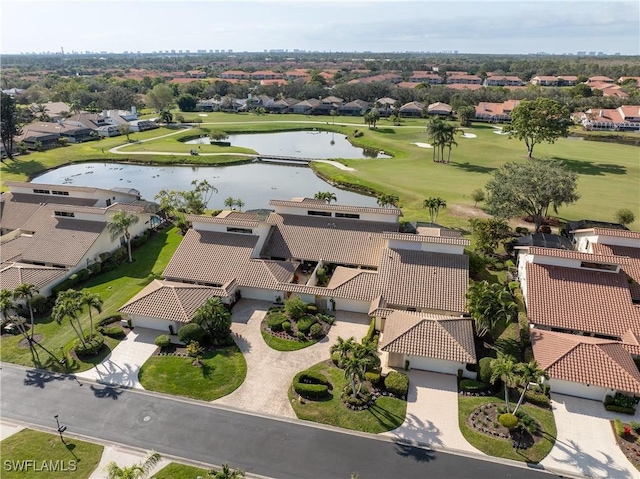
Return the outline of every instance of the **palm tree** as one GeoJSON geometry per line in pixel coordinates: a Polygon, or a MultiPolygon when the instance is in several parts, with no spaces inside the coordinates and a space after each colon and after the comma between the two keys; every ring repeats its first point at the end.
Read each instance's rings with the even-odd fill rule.
{"type": "Polygon", "coordinates": [[[435,224],[440,208],[446,208],[446,201],[440,197],[430,197],[423,201],[423,208],[429,209],[430,217],[430,222],[435,224]]]}
{"type": "Polygon", "coordinates": [[[454,124],[445,124],[445,137],[446,139],[445,144],[448,148],[448,156],[447,163],[450,163],[450,158],[452,146],[458,146],[458,145],[454,138],[457,131],[458,131],[454,124]]]}
{"type": "Polygon", "coordinates": [[[492,373],[490,381],[493,385],[499,378],[503,382],[505,393],[505,400],[507,412],[509,412],[509,389],[515,386],[519,381],[519,377],[516,364],[511,356],[500,356],[492,361],[491,362],[492,373]]]}
{"type": "Polygon", "coordinates": [[[137,215],[128,213],[124,210],[120,210],[115,213],[107,224],[107,228],[113,241],[119,236],[124,235],[127,244],[129,263],[133,262],[132,257],[130,239],[131,235],[129,231],[130,227],[138,223],[139,219],[137,215]]]}
{"type": "Polygon", "coordinates": [[[58,294],[51,314],[52,318],[59,324],[68,316],[71,325],[83,345],[86,345],[85,335],[80,321],[77,314],[82,311],[82,293],[72,289],[70,289],[58,294]],[[76,321],[78,327],[73,323],[76,321]]]}
{"type": "Polygon", "coordinates": [[[428,138],[434,150],[433,159],[434,162],[442,162],[442,153],[447,140],[446,130],[447,126],[443,120],[439,117],[432,117],[427,123],[427,132],[428,138]],[[438,154],[438,158],[436,158],[436,154],[438,154]]]}
{"type": "Polygon", "coordinates": [[[540,368],[540,367],[536,360],[533,360],[528,363],[519,363],[516,367],[519,374],[520,384],[524,386],[522,393],[514,410],[515,415],[523,401],[523,400],[531,382],[539,383],[542,378],[547,379],[549,377],[546,371],[540,368]]]}
{"type": "Polygon", "coordinates": [[[103,301],[98,293],[91,293],[88,291],[83,291],[81,299],[81,304],[88,307],[88,310],[90,318],[90,325],[89,340],[91,341],[93,338],[93,328],[92,309],[95,309],[99,315],[102,311],[103,301]]]}
{"type": "Polygon", "coordinates": [[[37,104],[35,113],[40,113],[39,120],[43,122],[48,122],[52,120],[48,114],[48,110],[45,104],[37,104]]]}
{"type": "Polygon", "coordinates": [[[7,289],[2,289],[0,292],[0,311],[2,314],[2,319],[11,319],[10,311],[14,308],[15,304],[14,299],[13,292],[7,289]]]}
{"type": "Polygon", "coordinates": [[[234,201],[235,206],[237,207],[239,211],[242,211],[242,209],[245,205],[244,201],[240,198],[239,198],[234,201]]]}
{"type": "Polygon", "coordinates": [[[234,209],[234,207],[236,203],[234,198],[230,196],[224,200],[224,206],[229,208],[230,209],[234,209]]]}
{"type": "Polygon", "coordinates": [[[398,207],[399,201],[399,196],[383,194],[377,197],[376,201],[378,205],[383,208],[388,207],[398,207]]]}
{"type": "Polygon", "coordinates": [[[239,469],[234,470],[230,468],[229,464],[222,464],[222,469],[218,471],[212,471],[213,477],[215,479],[240,479],[245,477],[244,471],[239,469]]]}
{"type": "Polygon", "coordinates": [[[341,367],[342,362],[348,357],[353,350],[355,344],[355,338],[351,337],[346,340],[339,336],[336,343],[330,347],[330,354],[339,353],[340,359],[339,357],[338,365],[341,367]]]}
{"type": "Polygon", "coordinates": [[[356,380],[361,383],[363,379],[362,366],[362,361],[354,356],[349,356],[344,360],[342,362],[342,367],[344,371],[345,378],[347,378],[350,384],[354,398],[358,396],[359,391],[356,387],[356,380]]]}
{"type": "Polygon", "coordinates": [[[35,285],[28,283],[22,283],[15,288],[13,292],[13,298],[19,300],[24,300],[29,310],[30,316],[31,333],[29,341],[32,341],[34,336],[34,320],[33,309],[31,303],[33,296],[39,292],[35,285]]]}
{"type": "Polygon", "coordinates": [[[317,192],[314,196],[314,198],[320,200],[324,201],[329,204],[333,201],[337,201],[337,197],[336,197],[335,193],[327,191],[328,192],[317,192]]]}
{"type": "Polygon", "coordinates": [[[113,461],[109,462],[106,467],[108,479],[142,479],[147,477],[152,468],[157,465],[161,458],[160,454],[151,451],[144,460],[140,462],[127,467],[120,467],[113,461]]]}

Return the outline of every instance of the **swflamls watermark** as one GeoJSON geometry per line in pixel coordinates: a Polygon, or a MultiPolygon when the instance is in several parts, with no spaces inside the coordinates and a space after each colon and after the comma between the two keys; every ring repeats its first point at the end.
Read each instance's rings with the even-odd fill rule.
{"type": "Polygon", "coordinates": [[[77,470],[77,460],[3,460],[3,470],[9,472],[26,472],[30,471],[35,472],[73,472],[77,470]]]}

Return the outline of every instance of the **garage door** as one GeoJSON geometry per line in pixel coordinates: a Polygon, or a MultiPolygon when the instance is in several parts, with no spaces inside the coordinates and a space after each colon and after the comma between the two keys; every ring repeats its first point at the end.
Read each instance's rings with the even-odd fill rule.
{"type": "Polygon", "coordinates": [[[335,301],[335,306],[337,311],[345,311],[363,313],[367,314],[369,310],[371,302],[337,298],[333,301],[335,301]]]}
{"type": "Polygon", "coordinates": [[[582,384],[573,382],[551,379],[549,382],[551,391],[558,394],[563,394],[593,400],[602,401],[609,391],[608,389],[597,386],[582,384]]]}
{"type": "MultiPolygon", "coordinates": [[[[147,317],[132,317],[132,326],[137,327],[146,328],[161,331],[168,334],[170,331],[169,326],[174,324],[172,321],[168,321],[163,319],[147,317]]],[[[174,325],[174,332],[176,332],[178,328],[174,325]]]]}
{"type": "MultiPolygon", "coordinates": [[[[410,368],[442,373],[456,375],[458,370],[461,366],[455,362],[441,360],[430,358],[415,356],[408,356],[410,363],[410,368]]],[[[463,365],[461,369],[465,369],[463,365]]]]}

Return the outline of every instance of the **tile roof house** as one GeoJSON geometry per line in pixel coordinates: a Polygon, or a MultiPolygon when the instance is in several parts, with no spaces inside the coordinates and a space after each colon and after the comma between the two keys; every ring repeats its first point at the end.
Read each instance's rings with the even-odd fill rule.
{"type": "Polygon", "coordinates": [[[414,117],[418,118],[422,117],[423,111],[426,106],[422,103],[417,101],[413,101],[403,105],[399,108],[399,112],[400,116],[405,117],[414,117]]]}
{"type": "Polygon", "coordinates": [[[519,100],[508,100],[501,103],[481,102],[475,107],[475,119],[478,121],[485,121],[495,123],[510,122],[510,115],[513,110],[520,102],[519,100]]]}
{"type": "Polygon", "coordinates": [[[67,104],[63,102],[48,102],[41,104],[33,103],[29,106],[29,110],[38,118],[42,117],[42,112],[40,112],[40,105],[44,106],[46,111],[46,115],[49,117],[49,121],[54,121],[63,119],[65,115],[71,112],[72,108],[67,104]]]}
{"type": "Polygon", "coordinates": [[[107,223],[113,213],[122,208],[139,216],[140,221],[129,230],[134,237],[152,226],[158,205],[139,200],[139,193],[64,185],[51,185],[20,182],[5,182],[10,191],[0,196],[0,246],[0,287],[12,289],[20,278],[29,277],[31,282],[39,287],[41,294],[49,295],[51,288],[75,272],[95,262],[100,261],[99,254],[117,249],[121,245],[121,238],[112,239],[107,230],[107,223]]]}
{"type": "Polygon", "coordinates": [[[632,359],[640,357],[640,289],[635,278],[640,276],[640,233],[617,229],[591,228],[572,232],[576,251],[536,247],[518,247],[518,274],[530,322],[534,356],[549,374],[551,390],[557,393],[598,400],[618,392],[640,394],[640,374],[632,359]]]}
{"type": "Polygon", "coordinates": [[[452,115],[452,107],[445,103],[440,102],[436,102],[428,105],[427,109],[429,115],[448,116],[452,115]]]}
{"type": "MultiPolygon", "coordinates": [[[[174,332],[184,320],[169,316],[176,310],[182,319],[184,306],[169,287],[177,288],[176,284],[212,288],[216,291],[197,291],[199,295],[216,294],[225,301],[232,301],[235,296],[272,301],[278,298],[297,296],[323,310],[341,310],[374,315],[379,329],[384,329],[394,311],[409,310],[438,315],[439,319],[460,318],[466,307],[465,293],[468,280],[468,258],[463,252],[469,241],[459,236],[443,233],[436,227],[423,229],[421,234],[398,233],[401,211],[396,208],[363,207],[332,204],[309,198],[295,198],[291,200],[271,200],[269,205],[276,210],[267,215],[224,211],[215,217],[188,216],[192,225],[162,275],[171,285],[151,284],[120,310],[130,314],[133,323],[167,331],[170,324],[174,332]],[[330,276],[325,287],[319,284],[317,271],[324,267],[330,276]],[[163,297],[161,306],[154,303],[153,297],[163,297]]],[[[468,356],[455,356],[455,373],[464,360],[475,361],[475,352],[467,346],[473,342],[470,326],[458,326],[464,320],[444,324],[449,333],[470,351],[468,356]]],[[[445,333],[425,327],[425,334],[440,336],[445,333]]],[[[415,353],[416,357],[432,353],[428,348],[415,353]]],[[[421,365],[430,368],[428,360],[421,365]]]]}
{"type": "Polygon", "coordinates": [[[640,130],[640,106],[624,105],[614,109],[590,109],[577,115],[578,120],[586,130],[628,131],[635,131],[640,130]]]}
{"type": "Polygon", "coordinates": [[[410,367],[448,374],[457,374],[460,369],[465,377],[474,378],[475,374],[466,369],[466,364],[475,364],[477,361],[474,340],[472,320],[468,318],[456,318],[452,317],[400,311],[395,311],[387,317],[384,333],[380,346],[381,351],[388,353],[388,367],[405,367],[405,362],[409,361],[410,367]]]}

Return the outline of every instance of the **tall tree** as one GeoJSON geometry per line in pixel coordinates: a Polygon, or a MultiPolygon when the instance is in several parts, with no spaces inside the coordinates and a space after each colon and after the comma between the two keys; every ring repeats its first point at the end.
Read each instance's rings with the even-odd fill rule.
{"type": "Polygon", "coordinates": [[[191,190],[182,191],[168,190],[162,190],[155,197],[160,203],[160,207],[167,215],[175,217],[176,213],[179,212],[190,214],[201,214],[205,211],[210,200],[213,194],[219,191],[206,180],[199,181],[194,180],[190,183],[195,187],[191,190]]]}
{"type": "Polygon", "coordinates": [[[7,289],[2,289],[0,292],[0,313],[2,313],[2,319],[7,320],[11,318],[10,310],[11,312],[15,306],[14,296],[12,291],[7,289]]]}
{"type": "MultiPolygon", "coordinates": [[[[22,133],[22,132],[19,126],[19,116],[16,109],[15,100],[11,96],[1,92],[0,97],[0,137],[5,151],[8,158],[13,159],[14,142],[14,138],[22,133]]],[[[1,158],[0,156],[0,161],[4,161],[1,158]]]]}
{"type": "Polygon", "coordinates": [[[142,479],[146,478],[152,469],[157,465],[161,458],[160,454],[151,451],[145,459],[138,463],[125,467],[120,467],[113,461],[109,462],[106,467],[107,475],[107,479],[142,479]]]}
{"type": "Polygon", "coordinates": [[[193,322],[201,326],[209,335],[215,343],[222,343],[228,338],[231,333],[231,313],[219,298],[210,298],[194,312],[193,322]]]}
{"type": "Polygon", "coordinates": [[[472,106],[463,106],[458,109],[456,113],[462,127],[470,127],[473,119],[475,118],[475,108],[472,106]]]}
{"type": "Polygon", "coordinates": [[[438,215],[441,208],[446,208],[446,201],[439,197],[431,197],[423,200],[423,208],[429,209],[430,219],[430,223],[436,223],[438,215]]]}
{"type": "Polygon", "coordinates": [[[220,470],[216,471],[212,471],[213,479],[241,479],[245,477],[244,471],[240,469],[234,469],[236,470],[231,469],[229,465],[225,463],[220,470]]]}
{"type": "Polygon", "coordinates": [[[127,246],[129,262],[133,262],[132,258],[130,238],[131,238],[130,227],[138,223],[139,219],[137,215],[129,213],[124,210],[118,210],[107,223],[107,228],[110,234],[112,241],[122,235],[124,236],[127,246]]]}
{"type": "Polygon", "coordinates": [[[482,337],[491,332],[496,330],[498,325],[504,326],[516,320],[518,312],[516,303],[511,292],[505,286],[498,283],[489,284],[485,279],[484,281],[474,282],[469,286],[467,294],[467,308],[471,317],[474,321],[477,336],[482,337]]]}
{"type": "Polygon", "coordinates": [[[383,208],[388,207],[398,207],[399,201],[400,201],[398,196],[386,194],[382,194],[377,197],[376,201],[378,205],[383,208]]]}
{"type": "Polygon", "coordinates": [[[165,108],[166,109],[162,109],[159,113],[159,120],[163,123],[168,124],[172,123],[173,119],[173,115],[169,109],[165,108]]]}
{"type": "Polygon", "coordinates": [[[443,162],[443,152],[449,136],[447,129],[448,126],[443,119],[437,116],[429,119],[427,123],[427,136],[434,151],[433,154],[433,162],[443,162]]]}
{"type": "Polygon", "coordinates": [[[570,113],[567,107],[549,98],[541,97],[534,100],[524,100],[514,108],[511,114],[511,124],[506,126],[504,130],[511,133],[511,137],[524,141],[527,147],[528,157],[532,158],[533,150],[535,145],[542,142],[554,143],[558,138],[567,136],[570,123],[570,113]]]}
{"type": "Polygon", "coordinates": [[[519,385],[523,386],[523,390],[514,410],[514,414],[517,412],[523,401],[526,393],[530,387],[530,383],[540,383],[540,379],[548,379],[548,373],[542,369],[540,367],[536,360],[533,360],[528,363],[520,363],[515,366],[518,372],[519,385]]]}
{"type": "Polygon", "coordinates": [[[102,311],[103,301],[99,293],[91,293],[88,291],[83,291],[81,299],[81,304],[88,307],[88,310],[90,319],[90,323],[89,340],[91,341],[93,338],[93,325],[92,310],[95,309],[99,315],[102,311]]]}
{"type": "Polygon", "coordinates": [[[517,369],[516,364],[512,358],[508,356],[500,356],[492,361],[491,362],[492,373],[490,381],[493,385],[499,378],[503,382],[505,394],[505,401],[507,412],[510,412],[509,401],[509,390],[517,384],[519,380],[518,370],[517,369]]]}
{"type": "Polygon", "coordinates": [[[329,204],[333,201],[337,201],[337,197],[336,197],[335,193],[327,191],[328,192],[323,192],[319,191],[314,195],[314,199],[324,201],[329,204]]]}
{"type": "Polygon", "coordinates": [[[85,335],[80,321],[78,315],[82,310],[82,306],[81,302],[82,298],[82,293],[72,289],[58,293],[52,312],[52,318],[59,324],[61,324],[65,318],[69,318],[70,324],[83,345],[86,345],[85,335]]]}
{"type": "Polygon", "coordinates": [[[475,218],[468,221],[472,228],[473,235],[475,242],[475,249],[483,254],[488,255],[494,254],[499,245],[500,241],[504,240],[510,236],[511,230],[508,224],[505,220],[493,218],[482,219],[475,218]]]}
{"type": "Polygon", "coordinates": [[[130,141],[131,127],[129,123],[125,123],[118,125],[118,130],[121,135],[125,135],[127,139],[128,143],[130,141]]]}
{"type": "Polygon", "coordinates": [[[565,167],[560,161],[554,160],[535,160],[519,163],[507,163],[494,172],[493,178],[485,185],[489,195],[486,201],[487,211],[501,218],[508,218],[523,214],[531,215],[534,220],[536,232],[540,227],[543,217],[547,215],[550,206],[557,213],[558,208],[565,204],[571,204],[579,199],[577,192],[577,174],[565,167]]]}
{"type": "Polygon", "coordinates": [[[234,209],[235,205],[235,200],[233,197],[229,196],[224,201],[224,206],[229,208],[230,209],[234,209]]]}
{"type": "Polygon", "coordinates": [[[158,112],[165,110],[170,109],[174,102],[174,93],[172,88],[164,84],[158,84],[149,91],[146,96],[146,102],[149,107],[152,108],[158,112]]]}
{"type": "Polygon", "coordinates": [[[240,212],[242,209],[245,205],[245,202],[240,198],[238,198],[234,200],[235,207],[236,206],[240,212]]]}
{"type": "Polygon", "coordinates": [[[459,146],[455,140],[455,135],[458,130],[453,124],[450,123],[445,125],[444,133],[445,135],[445,141],[444,145],[448,148],[448,154],[447,163],[449,163],[451,154],[452,146],[459,146]]]}
{"type": "Polygon", "coordinates": [[[33,296],[39,292],[35,285],[28,283],[22,283],[13,290],[13,297],[18,300],[24,300],[29,310],[30,316],[30,326],[31,330],[30,335],[30,340],[33,341],[34,335],[35,326],[34,321],[33,308],[31,302],[33,296]]]}

